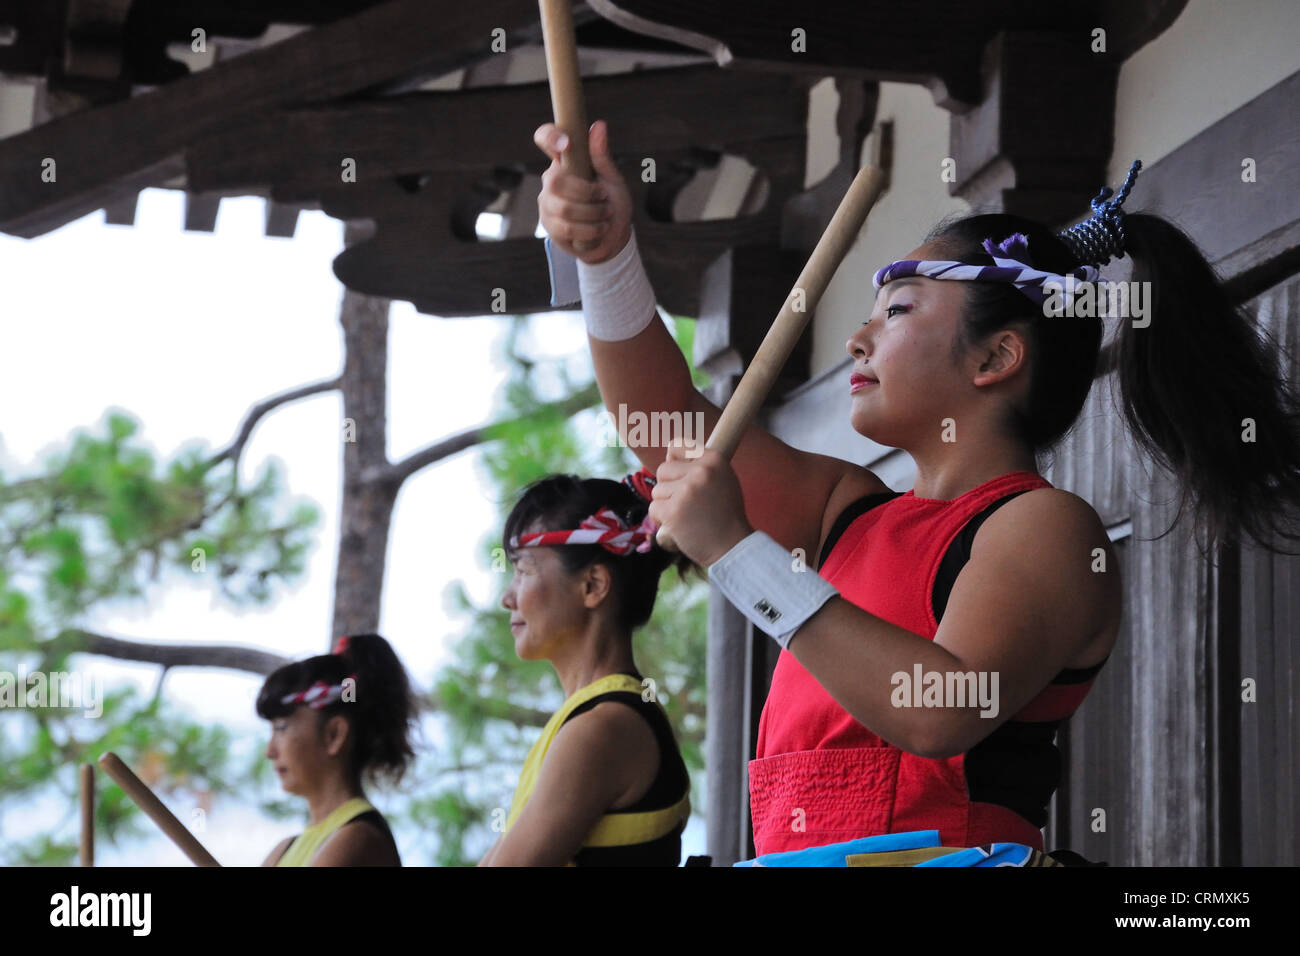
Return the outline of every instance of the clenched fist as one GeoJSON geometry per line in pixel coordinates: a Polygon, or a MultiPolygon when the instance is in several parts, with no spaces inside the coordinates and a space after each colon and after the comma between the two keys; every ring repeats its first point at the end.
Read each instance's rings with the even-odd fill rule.
{"type": "Polygon", "coordinates": [[[551,122],[538,127],[534,135],[535,143],[552,161],[542,177],[543,188],[538,197],[539,220],[554,244],[587,264],[596,264],[614,257],[627,243],[631,235],[632,199],[626,183],[614,164],[609,149],[607,123],[598,120],[589,130],[589,152],[596,179],[591,182],[565,168],[561,159],[571,143],[567,134],[551,122]],[[578,249],[574,242],[591,243],[578,249]]]}

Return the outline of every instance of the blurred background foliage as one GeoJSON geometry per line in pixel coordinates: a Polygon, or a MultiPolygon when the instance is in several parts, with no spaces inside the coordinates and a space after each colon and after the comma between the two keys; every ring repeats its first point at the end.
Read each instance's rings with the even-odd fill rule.
{"type": "MultiPolygon", "coordinates": [[[[274,461],[267,464],[248,487],[240,486],[232,457],[195,445],[160,463],[140,436],[140,423],[116,411],[96,430],[81,430],[31,474],[12,478],[0,472],[0,674],[74,671],[86,621],[103,608],[144,602],[174,575],[200,572],[226,603],[255,610],[302,576],[319,521],[319,508],[290,494],[274,461]]],[[[445,607],[461,633],[453,636],[451,660],[434,675],[413,675],[428,694],[427,745],[399,791],[372,795],[390,820],[407,864],[472,865],[498,836],[522,762],[546,718],[564,699],[550,664],[518,661],[500,597],[511,575],[500,548],[501,526],[520,488],[555,471],[618,478],[640,466],[627,450],[610,443],[596,407],[572,416],[535,416],[538,407],[591,386],[588,356],[534,359],[527,346],[539,316],[513,318],[504,353],[511,375],[501,395],[499,419],[533,418],[496,427],[482,447],[481,479],[495,491],[499,521],[477,544],[479,566],[495,571],[492,599],[476,605],[460,580],[445,585],[445,607]]],[[[0,696],[0,821],[17,807],[58,806],[42,832],[0,843],[0,864],[69,865],[77,860],[76,767],[113,749],[169,804],[205,811],[219,799],[250,801],[275,818],[304,818],[303,802],[280,791],[259,746],[239,749],[227,728],[200,723],[165,692],[162,667],[152,696],[131,687],[104,687],[102,718],[86,719],[79,709],[19,707],[0,696]]],[[[695,815],[703,810],[707,585],[700,575],[683,579],[671,569],[664,575],[654,616],[633,639],[638,668],[654,679],[692,775],[695,815]]],[[[126,845],[153,834],[153,827],[115,785],[100,777],[96,810],[97,840],[126,845]]],[[[689,361],[695,323],[674,320],[674,333],[689,361]]]]}

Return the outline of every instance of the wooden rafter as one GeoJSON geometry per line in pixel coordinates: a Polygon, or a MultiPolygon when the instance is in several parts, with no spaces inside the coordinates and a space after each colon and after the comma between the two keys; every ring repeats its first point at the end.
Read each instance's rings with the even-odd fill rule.
{"type": "Polygon", "coordinates": [[[430,2],[426,0],[395,0],[318,28],[128,100],[66,116],[0,142],[0,180],[10,185],[0,195],[0,230],[30,239],[113,202],[124,193],[162,182],[177,172],[176,156],[197,138],[219,132],[227,126],[284,106],[331,100],[415,74],[431,74],[455,69],[485,54],[495,28],[511,31],[535,29],[536,9],[512,0],[480,0],[472,4],[430,2]],[[54,158],[58,178],[52,182],[42,181],[42,163],[54,158]]]}
{"type": "Polygon", "coordinates": [[[707,52],[721,65],[735,68],[846,74],[865,79],[921,83],[930,89],[941,106],[960,112],[982,99],[981,58],[986,44],[1002,31],[1075,31],[1085,45],[1093,27],[1113,28],[1117,44],[1111,54],[1121,59],[1167,27],[1187,0],[1075,0],[1065,3],[1045,3],[1038,0],[926,0],[830,0],[793,4],[783,0],[589,0],[594,11],[625,29],[707,52]]]}

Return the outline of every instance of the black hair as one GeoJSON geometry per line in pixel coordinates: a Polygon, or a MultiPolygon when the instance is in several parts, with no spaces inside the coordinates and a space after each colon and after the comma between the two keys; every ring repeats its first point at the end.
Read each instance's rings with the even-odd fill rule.
{"type": "MultiPolygon", "coordinates": [[[[1132,281],[1150,283],[1149,324],[1139,328],[1121,320],[1109,356],[1116,372],[1122,416],[1140,448],[1179,478],[1181,488],[1175,524],[1189,506],[1212,541],[1238,541],[1243,530],[1266,549],[1276,551],[1273,536],[1300,541],[1280,525],[1300,504],[1300,399],[1282,371],[1281,346],[1234,303],[1200,250],[1178,227],[1155,215],[1135,213],[1125,215],[1126,254],[1132,261],[1132,281]],[[1244,419],[1254,420],[1258,440],[1243,441],[1244,419]]],[[[1053,318],[1008,282],[964,282],[966,309],[954,346],[954,357],[1007,326],[1023,324],[1030,351],[1030,385],[1024,407],[1015,408],[1007,427],[1036,454],[1058,445],[1078,416],[1100,368],[1103,328],[1101,318],[1053,318]]],[[[1033,267],[1062,274],[1083,264],[1049,227],[1018,216],[994,213],[941,222],[926,239],[938,243],[945,257],[975,264],[994,264],[981,245],[987,237],[998,243],[1017,231],[1027,236],[1033,267]]]]}
{"type": "Polygon", "coordinates": [[[321,655],[284,665],[268,676],[257,697],[256,710],[259,716],[268,720],[287,716],[296,708],[306,704],[283,704],[283,697],[307,690],[318,681],[336,686],[355,673],[355,700],[338,700],[320,709],[322,720],[340,714],[348,720],[353,741],[349,770],[352,779],[359,783],[363,777],[375,782],[385,779],[398,783],[415,755],[410,741],[419,709],[407,673],[390,644],[377,634],[349,635],[344,653],[321,655]]]}
{"type": "MultiPolygon", "coordinates": [[[[630,525],[638,525],[647,515],[649,503],[623,483],[601,478],[583,479],[571,474],[559,474],[540,479],[525,488],[506,520],[503,541],[506,552],[513,559],[518,552],[510,547],[510,540],[533,530],[565,530],[578,528],[581,521],[606,507],[630,525]]],[[[616,620],[619,627],[630,633],[648,620],[653,610],[661,574],[670,566],[675,566],[681,574],[693,566],[689,557],[662,549],[656,542],[648,552],[618,555],[599,545],[566,545],[554,548],[567,572],[574,573],[599,562],[609,568],[617,611],[616,620]]]]}

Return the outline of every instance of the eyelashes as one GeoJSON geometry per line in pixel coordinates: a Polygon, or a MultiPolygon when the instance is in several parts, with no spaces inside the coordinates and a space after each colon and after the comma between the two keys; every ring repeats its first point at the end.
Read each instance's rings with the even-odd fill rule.
{"type": "MultiPolygon", "coordinates": [[[[910,311],[912,307],[910,304],[906,305],[895,304],[885,308],[886,318],[894,317],[895,310],[904,314],[910,311]]],[[[873,319],[869,318],[861,323],[863,327],[867,326],[873,319]]]]}

